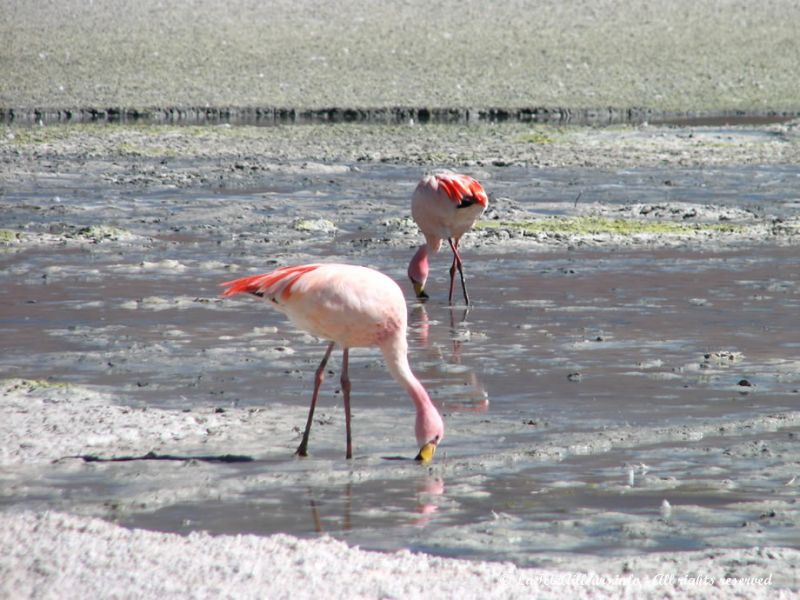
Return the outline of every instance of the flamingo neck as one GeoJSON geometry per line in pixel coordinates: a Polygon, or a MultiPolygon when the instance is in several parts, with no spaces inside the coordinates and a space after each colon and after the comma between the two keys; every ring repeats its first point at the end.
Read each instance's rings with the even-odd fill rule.
{"type": "Polygon", "coordinates": [[[415,430],[417,441],[420,446],[433,440],[440,441],[444,434],[444,426],[441,416],[431,400],[425,388],[413,373],[410,368],[407,357],[405,340],[403,339],[401,344],[396,344],[383,348],[384,355],[387,367],[395,380],[405,389],[415,406],[416,412],[416,421],[415,430]]]}
{"type": "Polygon", "coordinates": [[[412,258],[408,267],[408,275],[412,282],[424,287],[427,280],[429,271],[428,256],[428,249],[427,244],[422,244],[412,258]]]}

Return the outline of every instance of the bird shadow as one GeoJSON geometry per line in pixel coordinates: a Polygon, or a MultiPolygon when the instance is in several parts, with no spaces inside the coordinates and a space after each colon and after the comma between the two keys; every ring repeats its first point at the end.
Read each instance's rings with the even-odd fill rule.
{"type": "Polygon", "coordinates": [[[159,454],[153,452],[149,452],[143,455],[135,456],[103,457],[89,454],[83,455],[75,455],[63,457],[53,462],[58,462],[68,459],[78,459],[90,463],[130,462],[137,461],[196,461],[212,463],[241,463],[252,462],[255,460],[252,456],[227,454],[219,455],[210,455],[188,456],[181,455],[159,454]]]}

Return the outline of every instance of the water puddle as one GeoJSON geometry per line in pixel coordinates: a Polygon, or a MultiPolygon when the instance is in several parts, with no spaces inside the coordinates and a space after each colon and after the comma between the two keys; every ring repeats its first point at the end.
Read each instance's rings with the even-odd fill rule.
{"type": "MultiPolygon", "coordinates": [[[[73,458],[20,477],[0,494],[2,507],[49,507],[99,514],[129,526],[177,532],[331,534],[368,549],[416,548],[440,554],[540,563],[548,553],[608,553],[777,544],[795,546],[800,513],[796,501],[798,418],[774,419],[797,410],[800,393],[800,268],[795,245],[751,240],[734,245],[692,240],[674,244],[525,245],[521,240],[498,241],[475,234],[463,249],[473,307],[446,305],[448,256],[434,257],[427,303],[409,302],[409,342],[413,367],[444,414],[449,432],[431,467],[382,458],[413,455],[413,408],[387,374],[376,352],[354,351],[352,367],[356,459],[345,463],[343,422],[334,355],[308,460],[293,459],[291,425],[279,448],[269,436],[227,443],[224,452],[252,456],[252,463],[212,464],[196,461],[83,464],[73,458]]],[[[302,176],[288,172],[250,189],[124,190],[56,177],[31,189],[3,190],[3,228],[21,228],[39,241],[3,248],[0,370],[4,376],[69,382],[110,389],[119,405],[199,413],[278,406],[300,428],[323,346],[256,301],[218,299],[220,281],[286,264],[322,260],[362,263],[381,269],[400,282],[410,299],[404,271],[419,237],[407,218],[409,197],[419,173],[415,167],[364,166],[302,176]]],[[[592,205],[624,211],[633,204],[674,202],[741,209],[766,220],[797,216],[797,166],[678,170],[488,169],[484,178],[500,220],[511,214],[572,215],[592,205]]]]}

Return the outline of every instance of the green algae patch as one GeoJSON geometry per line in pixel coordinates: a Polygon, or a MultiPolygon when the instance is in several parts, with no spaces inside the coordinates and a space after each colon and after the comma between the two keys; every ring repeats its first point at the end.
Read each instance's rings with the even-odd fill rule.
{"type": "Polygon", "coordinates": [[[7,392],[22,391],[29,393],[33,392],[39,389],[50,389],[67,390],[73,387],[72,383],[45,380],[47,379],[34,379],[11,378],[0,380],[0,390],[7,392]]]}
{"type": "Polygon", "coordinates": [[[526,234],[598,235],[605,234],[622,236],[645,235],[685,235],[699,232],[732,233],[742,232],[745,228],[739,225],[708,223],[678,223],[666,221],[651,222],[642,220],[598,217],[553,217],[537,219],[481,221],[475,226],[480,229],[504,229],[520,231],[526,234]]]}
{"type": "Polygon", "coordinates": [[[293,224],[293,228],[298,231],[317,232],[335,232],[337,228],[333,222],[327,219],[321,218],[319,219],[306,219],[298,221],[293,224]]]}
{"type": "Polygon", "coordinates": [[[87,124],[71,125],[56,124],[44,126],[23,126],[7,127],[6,130],[5,140],[8,144],[16,146],[33,146],[46,145],[54,142],[66,140],[72,138],[79,131],[85,131],[89,129],[96,131],[100,126],[96,124],[87,124]]]}
{"type": "Polygon", "coordinates": [[[75,233],[76,237],[82,238],[94,242],[128,240],[134,239],[137,236],[127,231],[113,226],[105,225],[94,225],[81,228],[75,233]]]}
{"type": "Polygon", "coordinates": [[[0,243],[10,244],[22,240],[22,233],[7,229],[0,229],[0,243]]]}
{"type": "Polygon", "coordinates": [[[515,137],[515,141],[536,145],[542,145],[554,143],[556,141],[556,137],[550,133],[540,130],[535,130],[520,134],[515,137]]]}
{"type": "Polygon", "coordinates": [[[174,158],[180,155],[178,152],[163,145],[156,143],[147,145],[142,143],[138,144],[130,142],[122,142],[113,147],[112,152],[116,155],[146,158],[174,158]]]}

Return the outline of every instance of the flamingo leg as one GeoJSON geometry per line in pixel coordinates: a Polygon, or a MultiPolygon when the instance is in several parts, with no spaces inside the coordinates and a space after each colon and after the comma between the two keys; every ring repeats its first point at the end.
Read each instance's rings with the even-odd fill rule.
{"type": "Polygon", "coordinates": [[[450,320],[451,332],[453,336],[453,363],[460,363],[460,351],[462,344],[457,338],[458,332],[456,327],[466,320],[466,318],[470,311],[469,307],[464,309],[461,319],[458,324],[455,322],[454,311],[450,310],[450,320]]]}
{"type": "Polygon", "coordinates": [[[314,412],[318,397],[320,387],[324,377],[324,370],[328,360],[335,345],[335,343],[331,341],[315,373],[315,385],[306,425],[302,440],[295,453],[297,456],[307,456],[307,448],[314,412]]]}
{"type": "Polygon", "coordinates": [[[351,385],[348,372],[349,352],[349,348],[344,348],[341,375],[341,390],[342,388],[346,424],[346,459],[352,459],[351,415],[350,397],[351,385]]]}
{"type": "MultiPolygon", "coordinates": [[[[449,270],[450,274],[450,281],[448,301],[451,305],[453,300],[454,280],[456,269],[456,258],[454,253],[453,262],[449,270]]],[[[452,247],[452,241],[451,244],[452,247]]]]}
{"type": "Polygon", "coordinates": [[[457,239],[454,244],[452,239],[448,237],[448,242],[453,252],[454,257],[450,272],[451,277],[449,302],[452,304],[452,298],[454,283],[455,270],[457,269],[459,273],[461,281],[462,289],[464,295],[465,303],[469,306],[469,298],[466,285],[462,262],[458,248],[459,240],[457,239]]]}

